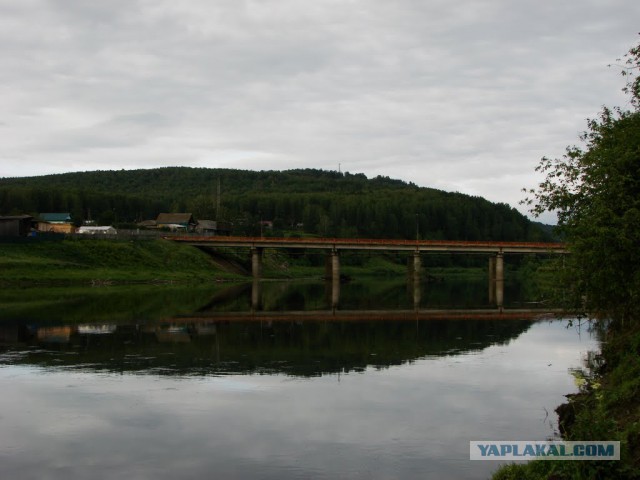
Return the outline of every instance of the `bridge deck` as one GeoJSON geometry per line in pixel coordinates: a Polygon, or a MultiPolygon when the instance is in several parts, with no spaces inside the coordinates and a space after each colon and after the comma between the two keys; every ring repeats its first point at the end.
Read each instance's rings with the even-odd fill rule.
{"type": "Polygon", "coordinates": [[[562,254],[567,253],[564,243],[523,242],[456,241],[422,240],[368,239],[320,238],[233,237],[180,235],[162,237],[168,240],[200,246],[267,248],[314,249],[347,250],[370,250],[467,253],[545,253],[562,254]]]}

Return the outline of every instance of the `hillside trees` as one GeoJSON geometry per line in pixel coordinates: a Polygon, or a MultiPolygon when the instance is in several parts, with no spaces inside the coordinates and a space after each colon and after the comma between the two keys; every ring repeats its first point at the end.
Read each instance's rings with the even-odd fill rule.
{"type": "Polygon", "coordinates": [[[251,172],[236,170],[172,167],[149,170],[102,172],[84,172],[26,178],[0,179],[0,214],[56,212],[71,212],[76,223],[89,217],[102,223],[128,223],[155,218],[161,212],[191,212],[198,219],[220,220],[232,223],[234,235],[254,235],[260,233],[259,222],[263,220],[273,221],[273,235],[283,235],[289,231],[334,237],[476,240],[548,240],[549,236],[514,209],[504,204],[494,204],[482,198],[424,188],[384,177],[369,179],[364,175],[313,170],[251,172]],[[217,184],[221,183],[221,212],[217,212],[217,184]]]}

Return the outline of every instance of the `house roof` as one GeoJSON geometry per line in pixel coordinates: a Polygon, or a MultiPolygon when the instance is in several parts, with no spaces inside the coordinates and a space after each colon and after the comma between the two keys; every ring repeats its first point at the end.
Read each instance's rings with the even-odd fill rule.
{"type": "Polygon", "coordinates": [[[0,216],[0,221],[20,220],[32,219],[33,217],[29,215],[16,215],[14,216],[0,216]]]}
{"type": "Polygon", "coordinates": [[[64,223],[71,222],[71,217],[70,213],[39,213],[39,217],[41,221],[55,223],[64,223]]]}
{"type": "Polygon", "coordinates": [[[157,225],[164,224],[185,224],[183,225],[192,224],[196,224],[191,213],[160,213],[156,220],[157,225]]]}

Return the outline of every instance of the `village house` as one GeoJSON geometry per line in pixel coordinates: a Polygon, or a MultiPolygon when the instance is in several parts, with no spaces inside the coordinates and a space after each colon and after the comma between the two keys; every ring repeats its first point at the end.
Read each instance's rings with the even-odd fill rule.
{"type": "Polygon", "coordinates": [[[194,232],[197,224],[191,213],[160,213],[156,219],[156,226],[160,229],[168,229],[172,231],[194,232]]]}
{"type": "Polygon", "coordinates": [[[28,236],[32,227],[33,217],[28,215],[18,215],[14,216],[0,216],[0,236],[28,236]]]}
{"type": "Polygon", "coordinates": [[[70,213],[41,213],[39,216],[39,220],[37,223],[37,231],[42,232],[64,233],[66,234],[75,233],[75,226],[73,225],[70,213]]]}

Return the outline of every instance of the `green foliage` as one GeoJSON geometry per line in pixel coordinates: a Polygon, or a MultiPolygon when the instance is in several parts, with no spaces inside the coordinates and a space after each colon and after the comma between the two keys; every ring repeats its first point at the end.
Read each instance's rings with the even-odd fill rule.
{"type": "MultiPolygon", "coordinates": [[[[599,118],[588,121],[588,129],[581,137],[585,147],[570,146],[561,159],[543,158],[537,169],[547,176],[526,202],[533,206],[532,211],[536,216],[545,211],[557,211],[559,231],[569,245],[572,254],[567,260],[564,280],[571,280],[570,306],[587,312],[594,316],[606,316],[622,321],[636,317],[640,303],[640,242],[640,111],[627,111],[604,108],[599,118]]],[[[632,50],[636,63],[639,53],[637,48],[632,50]]]]}
{"type": "Polygon", "coordinates": [[[574,373],[581,391],[558,411],[571,411],[572,415],[560,415],[564,439],[578,441],[621,441],[621,462],[554,462],[534,461],[524,465],[510,466],[500,469],[492,478],[501,480],[516,479],[640,479],[640,324],[638,317],[640,302],[640,140],[640,81],[633,76],[640,65],[640,45],[629,50],[623,75],[628,79],[624,91],[630,94],[633,111],[604,108],[598,119],[589,120],[587,131],[581,137],[585,147],[568,147],[564,158],[551,160],[544,157],[537,168],[547,176],[526,202],[533,206],[532,212],[557,211],[559,230],[571,250],[560,279],[561,283],[569,286],[568,306],[597,320],[595,326],[605,338],[601,355],[592,356],[585,370],[574,373]]]}
{"type": "Polygon", "coordinates": [[[632,47],[624,57],[625,61],[625,65],[621,73],[627,80],[626,86],[623,88],[623,92],[627,93],[631,98],[631,103],[636,109],[640,108],[640,76],[638,76],[636,72],[640,69],[640,45],[632,47]]]}
{"type": "Polygon", "coordinates": [[[403,238],[478,240],[550,240],[550,234],[507,205],[491,203],[481,198],[427,188],[384,177],[369,179],[364,175],[314,170],[267,171],[257,172],[237,170],[172,167],[148,170],[83,172],[36,177],[0,179],[0,212],[6,214],[69,211],[77,222],[90,217],[102,224],[120,224],[154,218],[161,212],[189,212],[199,219],[214,219],[232,222],[235,235],[260,235],[260,220],[273,221],[274,229],[262,232],[266,235],[283,235],[287,232],[335,237],[403,238]],[[218,212],[216,197],[218,180],[221,186],[221,205],[218,212]]]}
{"type": "Polygon", "coordinates": [[[640,113],[604,110],[599,120],[589,121],[589,130],[583,137],[587,145],[585,150],[572,146],[562,160],[543,159],[538,169],[547,174],[547,178],[536,194],[538,202],[534,209],[536,213],[546,210],[558,211],[559,229],[568,243],[572,254],[567,260],[567,275],[574,280],[571,300],[575,308],[581,307],[595,315],[611,316],[622,321],[635,315],[640,305],[640,251],[636,248],[640,243],[640,113]]]}
{"type": "Polygon", "coordinates": [[[554,465],[550,464],[561,462],[546,462],[546,464],[542,462],[531,462],[525,465],[521,464],[511,464],[500,468],[492,477],[493,480],[545,480],[550,477],[554,465]]]}

